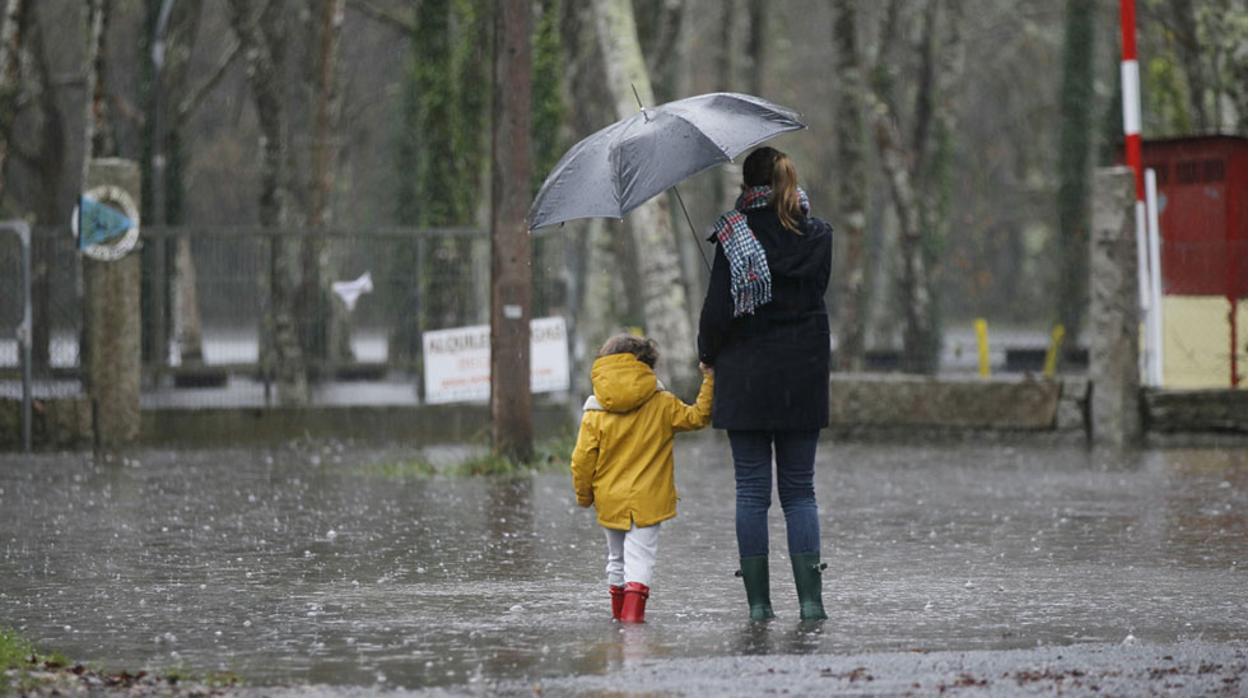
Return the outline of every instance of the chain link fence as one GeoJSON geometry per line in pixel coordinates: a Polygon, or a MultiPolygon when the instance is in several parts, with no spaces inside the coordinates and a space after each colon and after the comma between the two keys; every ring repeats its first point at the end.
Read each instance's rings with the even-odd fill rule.
{"type": "MultiPolygon", "coordinates": [[[[276,405],[280,364],[276,343],[283,313],[291,319],[311,404],[344,405],[418,404],[421,400],[421,332],[489,323],[490,245],[487,232],[461,228],[431,229],[396,228],[288,231],[260,228],[169,227],[144,229],[144,408],[260,407],[276,405]]],[[[535,237],[532,317],[568,316],[564,233],[558,230],[535,237]]]]}
{"type": "MultiPolygon", "coordinates": [[[[32,332],[32,356],[33,390],[36,398],[54,398],[81,395],[83,390],[79,372],[79,339],[82,325],[81,298],[82,283],[76,244],[66,229],[38,227],[32,230],[31,250],[32,332]]],[[[20,271],[21,247],[18,236],[6,232],[0,235],[0,396],[9,398],[15,389],[20,393],[21,365],[17,328],[22,319],[24,290],[20,271]]]]}
{"type": "Polygon", "coordinates": [[[23,318],[23,304],[25,291],[22,285],[22,247],[20,238],[7,230],[0,230],[0,370],[4,374],[0,381],[0,397],[17,400],[21,395],[21,355],[18,335],[23,318]]]}

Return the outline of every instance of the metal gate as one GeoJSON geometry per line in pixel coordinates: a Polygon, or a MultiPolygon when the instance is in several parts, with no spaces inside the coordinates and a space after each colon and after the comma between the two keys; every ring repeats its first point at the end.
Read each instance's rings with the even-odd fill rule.
{"type": "MultiPolygon", "coordinates": [[[[0,265],[4,269],[0,274],[0,360],[0,365],[20,367],[21,423],[21,445],[28,453],[32,446],[32,337],[31,255],[31,233],[27,222],[17,221],[0,222],[0,233],[3,239],[0,243],[0,265]]],[[[10,390],[9,382],[0,380],[0,396],[7,397],[10,390]]]]}

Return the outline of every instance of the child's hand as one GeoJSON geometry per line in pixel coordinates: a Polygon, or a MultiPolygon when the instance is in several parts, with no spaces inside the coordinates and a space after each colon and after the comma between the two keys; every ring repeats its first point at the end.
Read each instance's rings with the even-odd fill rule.
{"type": "Polygon", "coordinates": [[[587,508],[593,505],[593,498],[592,494],[587,497],[583,497],[577,496],[577,505],[583,508],[587,508]]]}
{"type": "Polygon", "coordinates": [[[714,370],[712,366],[708,365],[703,362],[699,362],[699,368],[705,377],[710,377],[714,375],[714,370]]]}

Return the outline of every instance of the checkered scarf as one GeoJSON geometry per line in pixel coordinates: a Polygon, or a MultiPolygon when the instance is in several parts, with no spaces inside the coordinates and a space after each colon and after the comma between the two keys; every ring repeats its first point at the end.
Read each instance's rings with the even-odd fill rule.
{"type": "MultiPolygon", "coordinates": [[[[771,206],[772,187],[768,186],[758,186],[747,189],[737,200],[734,209],[722,215],[714,226],[714,236],[720,244],[729,263],[731,278],[731,289],[734,305],[734,317],[754,313],[757,308],[772,300],[771,277],[764,249],[747,223],[746,212],[771,206]]],[[[803,213],[809,213],[809,202],[805,191],[799,188],[800,207],[803,213]]]]}

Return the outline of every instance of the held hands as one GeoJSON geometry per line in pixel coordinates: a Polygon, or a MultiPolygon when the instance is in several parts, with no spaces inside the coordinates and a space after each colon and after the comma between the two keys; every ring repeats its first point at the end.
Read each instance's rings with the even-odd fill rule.
{"type": "Polygon", "coordinates": [[[712,366],[708,365],[703,362],[699,362],[699,367],[704,377],[712,377],[714,374],[714,369],[712,366]]]}

